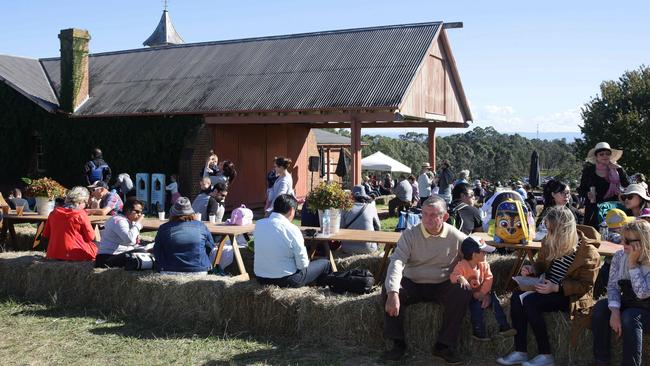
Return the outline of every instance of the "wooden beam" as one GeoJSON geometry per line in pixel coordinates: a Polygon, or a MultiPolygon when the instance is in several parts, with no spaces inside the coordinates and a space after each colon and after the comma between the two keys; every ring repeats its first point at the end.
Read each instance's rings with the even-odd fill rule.
{"type": "Polygon", "coordinates": [[[434,172],[436,171],[436,144],[435,139],[436,127],[429,127],[428,130],[428,148],[429,162],[434,172]]]}
{"type": "MultiPolygon", "coordinates": [[[[453,122],[423,121],[404,121],[402,122],[369,122],[363,123],[363,128],[426,128],[430,127],[439,128],[466,128],[469,126],[467,123],[459,122],[453,122]]],[[[329,127],[328,125],[323,127],[329,127]]]]}
{"type": "MultiPolygon", "coordinates": [[[[276,115],[270,115],[267,113],[239,113],[212,115],[205,115],[205,124],[286,124],[290,123],[315,124],[329,124],[329,122],[336,122],[349,124],[352,120],[363,121],[392,121],[399,120],[401,116],[391,111],[386,110],[380,111],[347,111],[344,113],[302,114],[295,112],[279,113],[276,115]]],[[[326,128],[331,126],[322,126],[326,128]]]]}
{"type": "Polygon", "coordinates": [[[361,127],[362,125],[360,121],[354,121],[353,119],[351,130],[351,145],[352,167],[352,184],[357,185],[361,184],[361,127]]]}

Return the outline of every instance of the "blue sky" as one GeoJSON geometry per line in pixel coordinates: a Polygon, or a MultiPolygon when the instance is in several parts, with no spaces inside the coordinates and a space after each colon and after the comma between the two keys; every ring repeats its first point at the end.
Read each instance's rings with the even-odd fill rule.
{"type": "MultiPolygon", "coordinates": [[[[600,82],[617,78],[625,71],[650,62],[650,29],[647,25],[650,3],[646,1],[473,1],[460,0],[398,1],[261,1],[169,0],[169,9],[174,25],[186,42],[195,42],[428,21],[464,22],[464,28],[449,30],[451,45],[475,120],[474,125],[494,127],[501,132],[535,131],[538,125],[541,132],[571,132],[579,130],[580,107],[598,93],[600,82]]],[[[162,11],[162,0],[100,1],[59,0],[55,1],[34,0],[5,2],[0,5],[0,53],[37,58],[58,56],[58,30],[71,27],[86,28],[91,34],[91,53],[138,48],[155,28],[162,11]]]]}

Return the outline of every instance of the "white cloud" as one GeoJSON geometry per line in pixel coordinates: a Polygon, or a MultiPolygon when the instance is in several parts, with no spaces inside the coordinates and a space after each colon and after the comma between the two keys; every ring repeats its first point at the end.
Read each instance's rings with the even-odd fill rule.
{"type": "Polygon", "coordinates": [[[578,132],[582,122],[580,114],[580,107],[573,108],[568,110],[543,115],[531,116],[524,116],[519,113],[511,106],[484,105],[473,110],[475,119],[472,126],[488,127],[490,126],[503,133],[520,132],[535,132],[539,126],[539,132],[578,132]]]}

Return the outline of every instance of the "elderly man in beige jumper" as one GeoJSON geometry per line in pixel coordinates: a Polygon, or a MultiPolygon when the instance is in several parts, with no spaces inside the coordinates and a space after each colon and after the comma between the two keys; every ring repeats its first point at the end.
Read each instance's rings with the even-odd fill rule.
{"type": "Polygon", "coordinates": [[[446,200],[437,195],[433,195],[422,204],[422,223],[404,231],[391,258],[382,295],[385,301],[384,337],[393,341],[393,348],[383,354],[386,360],[398,360],[404,355],[406,348],[403,325],[404,317],[403,307],[420,302],[438,302],[444,310],[442,327],[433,350],[433,355],[451,364],[458,364],[462,362],[455,352],[461,324],[472,296],[472,292],[450,282],[449,277],[460,257],[459,252],[461,243],[467,236],[447,223],[448,216],[446,200]]]}

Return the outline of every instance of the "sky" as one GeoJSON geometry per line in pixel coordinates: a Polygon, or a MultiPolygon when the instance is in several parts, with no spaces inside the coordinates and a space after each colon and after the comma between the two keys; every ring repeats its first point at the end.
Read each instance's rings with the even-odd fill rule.
{"type": "MultiPolygon", "coordinates": [[[[448,29],[451,46],[474,119],[472,126],[493,127],[500,132],[579,132],[581,107],[599,93],[601,81],[618,79],[625,71],[650,63],[650,29],[647,25],[647,16],[650,12],[650,1],[520,1],[446,0],[354,1],[330,0],[326,1],[252,0],[227,1],[205,0],[169,0],[168,9],[176,29],[187,43],[386,25],[437,21],[465,23],[463,29],[448,29]]],[[[163,7],[163,0],[83,0],[32,0],[18,1],[0,0],[0,54],[37,58],[58,56],[59,46],[57,37],[59,30],[72,27],[87,29],[92,37],[90,47],[92,53],[138,48],[157,26],[163,7]]]]}

